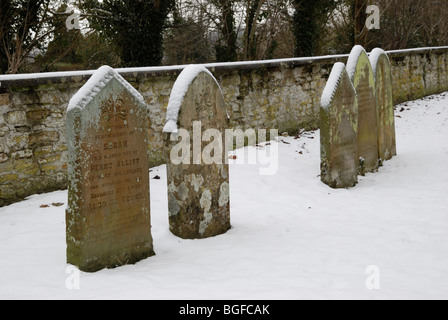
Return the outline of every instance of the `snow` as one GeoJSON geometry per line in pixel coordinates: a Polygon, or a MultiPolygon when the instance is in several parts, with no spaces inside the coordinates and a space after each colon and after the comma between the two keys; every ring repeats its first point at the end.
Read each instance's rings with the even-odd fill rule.
{"type": "MultiPolygon", "coordinates": [[[[230,67],[241,66],[260,65],[297,62],[307,62],[311,60],[317,60],[330,58],[331,59],[340,59],[345,58],[349,55],[343,54],[331,55],[307,57],[295,58],[288,58],[264,60],[229,62],[208,63],[201,66],[210,69],[218,67],[230,67]]],[[[1,86],[1,81],[12,81],[17,80],[38,79],[42,78],[65,77],[88,76],[93,74],[96,70],[82,70],[80,71],[47,72],[39,73],[28,73],[9,75],[0,75],[0,88],[1,86]]],[[[191,65],[172,65],[172,66],[144,67],[114,68],[119,73],[127,73],[150,72],[180,70],[182,70],[191,65]]]]}
{"type": "Polygon", "coordinates": [[[211,72],[202,65],[190,65],[185,67],[176,80],[172,88],[167,108],[166,119],[166,123],[164,127],[163,132],[168,133],[177,133],[178,131],[177,124],[179,112],[181,106],[185,95],[187,92],[190,85],[201,71],[207,73],[216,83],[220,87],[217,81],[211,72]]]}
{"type": "Polygon", "coordinates": [[[2,81],[9,81],[24,80],[44,78],[60,77],[64,77],[73,76],[73,77],[80,76],[91,75],[97,70],[82,70],[78,71],[67,71],[53,72],[31,73],[25,73],[8,75],[0,75],[0,85],[2,81]]]}
{"type": "MultiPolygon", "coordinates": [[[[225,299],[448,299],[448,196],[448,172],[445,167],[448,161],[448,93],[396,106],[397,155],[377,171],[360,178],[357,186],[350,189],[334,190],[322,183],[318,177],[320,160],[319,131],[302,133],[299,139],[279,137],[278,144],[279,164],[277,175],[259,175],[259,165],[230,164],[231,229],[224,235],[202,240],[183,240],[169,233],[166,182],[166,166],[153,167],[151,178],[157,175],[162,179],[151,179],[151,207],[152,229],[156,255],[133,265],[80,274],[79,289],[73,288],[72,278],[74,269],[65,263],[65,206],[67,202],[67,191],[62,191],[32,196],[21,202],[0,208],[0,299],[225,299]],[[366,282],[372,270],[379,271],[379,290],[367,290],[366,282]],[[63,206],[52,206],[63,201],[63,206]]],[[[236,150],[237,157],[251,148],[236,150]]]]}
{"type": "Polygon", "coordinates": [[[143,98],[140,93],[121,76],[115,70],[108,66],[103,66],[93,73],[93,74],[89,79],[78,91],[70,100],[68,105],[67,112],[73,109],[77,108],[81,109],[85,107],[107,84],[113,78],[120,82],[132,95],[135,99],[144,105],[146,104],[143,98]]]}
{"type": "MultiPolygon", "coordinates": [[[[344,59],[349,55],[345,54],[340,54],[336,55],[328,55],[311,57],[289,58],[266,60],[250,61],[228,62],[211,63],[203,64],[204,67],[211,69],[219,67],[228,67],[243,66],[258,65],[305,62],[326,59],[344,59]]],[[[28,73],[8,75],[0,75],[0,88],[2,81],[10,81],[47,78],[60,77],[65,77],[88,76],[93,74],[96,70],[82,70],[80,71],[46,72],[40,73],[28,73]]],[[[174,65],[172,66],[150,67],[118,68],[114,69],[119,73],[154,72],[159,71],[182,70],[188,65],[174,65]]],[[[440,47],[427,47],[387,51],[386,54],[395,54],[417,52],[429,50],[443,50],[448,49],[448,46],[444,46],[440,47]]]]}
{"type": "Polygon", "coordinates": [[[321,97],[321,107],[324,108],[328,108],[330,105],[337,90],[339,84],[344,71],[345,72],[346,72],[345,65],[342,63],[335,63],[328,79],[325,87],[321,97]]]}
{"type": "MultiPolygon", "coordinates": [[[[227,62],[211,63],[203,64],[204,67],[208,68],[225,67],[244,66],[249,65],[270,64],[300,62],[306,62],[311,60],[332,59],[342,59],[347,57],[347,54],[338,54],[336,55],[330,55],[307,57],[274,59],[268,60],[227,62]]],[[[85,76],[92,75],[96,70],[82,70],[80,71],[46,72],[42,73],[28,73],[9,75],[0,75],[0,81],[20,80],[29,79],[77,76],[85,76]]],[[[115,70],[120,73],[147,72],[163,71],[176,70],[180,70],[189,65],[173,65],[171,66],[149,67],[140,67],[116,68],[115,70]]],[[[442,46],[440,47],[427,47],[387,51],[386,54],[397,53],[407,53],[424,51],[429,50],[443,50],[448,49],[448,46],[442,46]]]]}
{"type": "Polygon", "coordinates": [[[448,49],[448,46],[440,46],[438,47],[424,47],[407,49],[391,50],[390,50],[385,53],[389,54],[398,53],[396,54],[404,53],[417,52],[431,50],[444,50],[448,49]]]}

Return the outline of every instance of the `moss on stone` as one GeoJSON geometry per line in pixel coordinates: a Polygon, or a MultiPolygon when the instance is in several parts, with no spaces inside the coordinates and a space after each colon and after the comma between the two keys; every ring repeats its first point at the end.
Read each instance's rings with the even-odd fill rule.
{"type": "Polygon", "coordinates": [[[5,184],[9,182],[14,181],[18,178],[18,175],[16,174],[3,174],[1,175],[0,176],[0,184],[5,184]]]}

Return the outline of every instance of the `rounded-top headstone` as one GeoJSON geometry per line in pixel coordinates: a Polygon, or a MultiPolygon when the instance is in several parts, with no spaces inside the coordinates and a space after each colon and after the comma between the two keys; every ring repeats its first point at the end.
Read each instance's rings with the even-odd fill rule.
{"type": "Polygon", "coordinates": [[[167,157],[167,170],[169,225],[172,233],[186,239],[205,238],[225,233],[230,227],[229,176],[229,170],[225,148],[225,130],[228,126],[228,117],[225,110],[223,96],[219,85],[211,73],[204,66],[192,65],[186,67],[181,73],[173,86],[167,110],[167,120],[163,131],[168,135],[165,139],[165,146],[167,157]]]}
{"type": "Polygon", "coordinates": [[[384,161],[388,160],[397,154],[396,147],[395,127],[392,74],[390,61],[385,51],[379,48],[375,48],[370,54],[369,58],[372,66],[375,79],[376,91],[376,100],[378,112],[378,138],[379,158],[384,161]]]}
{"type": "Polygon", "coordinates": [[[349,57],[347,64],[347,71],[355,89],[358,97],[358,128],[357,132],[358,146],[358,155],[360,160],[361,168],[360,173],[369,172],[374,172],[378,167],[378,138],[377,113],[375,93],[375,80],[370,62],[366,52],[363,47],[358,45],[354,47],[349,57]]]}

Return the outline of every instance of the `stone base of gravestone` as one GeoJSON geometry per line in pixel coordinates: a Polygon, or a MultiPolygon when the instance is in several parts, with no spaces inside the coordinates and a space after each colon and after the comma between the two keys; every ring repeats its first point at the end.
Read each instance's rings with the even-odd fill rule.
{"type": "Polygon", "coordinates": [[[165,153],[167,157],[167,170],[169,225],[172,233],[184,239],[206,238],[224,233],[230,229],[229,168],[227,162],[227,156],[224,151],[225,141],[225,130],[228,124],[228,118],[224,108],[224,100],[219,86],[213,76],[205,68],[198,66],[188,66],[179,76],[173,88],[167,112],[167,123],[164,128],[165,136],[165,153]],[[212,131],[219,134],[203,139],[207,134],[212,131]]]}
{"type": "Polygon", "coordinates": [[[103,67],[98,70],[71,100],[67,114],[68,176],[69,180],[68,191],[68,203],[66,217],[67,262],[77,266],[83,271],[93,272],[105,268],[111,268],[126,264],[132,264],[154,254],[150,218],[148,135],[147,107],[142,97],[119,75],[109,67],[103,67]]]}

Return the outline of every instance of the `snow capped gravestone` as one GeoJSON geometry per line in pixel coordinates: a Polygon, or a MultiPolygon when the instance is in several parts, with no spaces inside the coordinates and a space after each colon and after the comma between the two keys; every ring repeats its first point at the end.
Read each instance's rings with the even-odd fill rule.
{"type": "Polygon", "coordinates": [[[390,159],[396,155],[395,121],[394,116],[393,91],[391,65],[388,56],[382,49],[376,48],[371,53],[369,57],[372,66],[375,79],[376,91],[376,99],[378,114],[378,138],[379,158],[384,161],[390,159]]]}
{"type": "Polygon", "coordinates": [[[359,45],[354,47],[349,57],[347,64],[347,71],[355,89],[358,97],[358,128],[357,132],[358,146],[358,154],[360,161],[360,173],[369,172],[374,172],[378,167],[378,140],[377,113],[375,93],[375,83],[372,68],[367,54],[363,48],[359,45]]]}
{"type": "Polygon", "coordinates": [[[165,148],[167,156],[167,171],[169,222],[171,232],[179,237],[187,239],[204,238],[218,235],[226,232],[230,227],[229,180],[229,170],[225,148],[225,130],[228,125],[228,119],[221,90],[216,80],[208,70],[201,66],[190,65],[186,67],[181,73],[173,86],[167,110],[167,121],[163,131],[167,134],[165,138],[165,148]]]}
{"type": "Polygon", "coordinates": [[[68,153],[68,172],[69,180],[66,218],[67,262],[77,266],[82,270],[90,272],[136,262],[154,254],[151,232],[150,217],[148,146],[148,116],[146,103],[138,92],[110,67],[104,66],[97,70],[87,82],[70,101],[66,121],[68,153]]]}
{"type": "Polygon", "coordinates": [[[336,63],[333,68],[322,96],[321,101],[320,115],[321,131],[321,181],[333,188],[346,188],[355,186],[357,182],[358,167],[357,144],[357,117],[358,103],[355,90],[349,78],[344,63],[336,63]]]}

